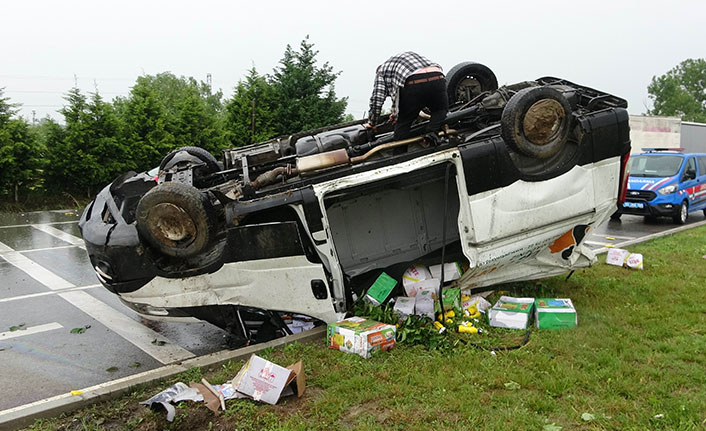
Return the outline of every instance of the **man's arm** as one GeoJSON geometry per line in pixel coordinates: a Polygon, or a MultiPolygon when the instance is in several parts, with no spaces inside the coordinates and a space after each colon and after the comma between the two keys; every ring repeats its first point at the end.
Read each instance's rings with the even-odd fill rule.
{"type": "Polygon", "coordinates": [[[373,91],[370,99],[369,112],[369,124],[373,126],[375,125],[377,120],[380,115],[382,107],[387,96],[387,93],[385,83],[382,74],[378,73],[375,79],[373,91]]]}

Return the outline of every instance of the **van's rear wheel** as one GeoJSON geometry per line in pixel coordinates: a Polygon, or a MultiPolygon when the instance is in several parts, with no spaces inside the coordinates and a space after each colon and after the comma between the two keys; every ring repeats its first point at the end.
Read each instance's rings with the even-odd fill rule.
{"type": "Polygon", "coordinates": [[[502,113],[501,122],[502,127],[501,134],[506,143],[516,150],[530,157],[542,159],[548,158],[560,152],[565,146],[570,133],[572,115],[572,111],[568,101],[558,90],[548,87],[529,87],[519,91],[509,100],[502,113]]]}
{"type": "Polygon", "coordinates": [[[482,64],[473,62],[464,62],[456,65],[446,74],[447,88],[447,94],[450,106],[456,103],[464,103],[468,102],[483,92],[496,90],[498,87],[497,78],[490,68],[482,64]]]}
{"type": "Polygon", "coordinates": [[[138,204],[136,213],[137,229],[141,236],[154,248],[161,253],[173,257],[191,257],[205,251],[212,242],[215,236],[216,227],[214,211],[205,195],[193,187],[180,183],[168,182],[156,186],[143,196],[138,204]]]}

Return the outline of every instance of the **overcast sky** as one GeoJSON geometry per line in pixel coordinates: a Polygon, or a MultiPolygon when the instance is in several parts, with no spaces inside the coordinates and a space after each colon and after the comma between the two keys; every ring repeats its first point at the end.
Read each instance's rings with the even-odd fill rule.
{"type": "Polygon", "coordinates": [[[292,1],[138,1],[0,0],[0,85],[12,102],[24,104],[20,113],[30,120],[34,110],[38,119],[48,115],[62,122],[62,116],[56,112],[64,104],[63,95],[76,83],[85,93],[97,90],[107,101],[127,93],[139,75],[167,72],[203,80],[211,73],[213,86],[230,98],[236,85],[254,65],[260,73],[270,73],[282,57],[287,44],[297,47],[306,34],[319,52],[318,61],[328,61],[340,74],[335,87],[338,97],[349,97],[348,112],[361,119],[367,108],[375,67],[392,54],[411,49],[441,64],[446,71],[459,62],[471,60],[485,64],[494,71],[501,85],[551,75],[603,90],[628,99],[630,114],[643,114],[650,104],[646,88],[653,76],[663,74],[686,58],[706,58],[706,1],[606,1],[472,1],[292,1]]]}

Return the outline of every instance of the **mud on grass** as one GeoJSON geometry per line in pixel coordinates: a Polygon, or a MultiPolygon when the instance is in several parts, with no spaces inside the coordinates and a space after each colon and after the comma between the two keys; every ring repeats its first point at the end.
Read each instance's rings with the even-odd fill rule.
{"type": "MultiPolygon", "coordinates": [[[[275,407],[246,400],[227,400],[227,411],[217,416],[198,403],[180,403],[174,423],[166,423],[165,414],[136,405],[178,380],[200,379],[200,369],[162,383],[63,417],[36,423],[32,430],[181,430],[204,429],[227,430],[467,430],[548,429],[583,430],[703,430],[706,426],[706,311],[706,291],[705,228],[697,228],[629,249],[645,256],[645,270],[635,271],[603,264],[604,256],[595,267],[578,271],[569,279],[563,276],[540,281],[514,284],[509,290],[509,295],[543,297],[571,297],[578,311],[579,326],[573,330],[547,331],[533,330],[529,343],[519,350],[492,353],[460,344],[451,351],[430,350],[422,346],[402,346],[367,360],[325,348],[324,343],[299,344],[263,351],[262,356],[281,365],[303,359],[308,387],[302,399],[286,398],[275,407]]],[[[233,377],[243,363],[235,362],[202,373],[213,383],[221,383],[233,377]]]]}

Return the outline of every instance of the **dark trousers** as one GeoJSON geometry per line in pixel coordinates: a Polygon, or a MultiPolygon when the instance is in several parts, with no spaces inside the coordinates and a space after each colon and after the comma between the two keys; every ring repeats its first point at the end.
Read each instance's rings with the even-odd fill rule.
{"type": "Polygon", "coordinates": [[[409,84],[409,81],[439,75],[436,71],[432,73],[413,75],[407,79],[408,83],[400,90],[399,98],[398,113],[394,133],[394,140],[404,139],[410,136],[410,129],[412,124],[418,117],[419,112],[424,108],[428,108],[431,112],[431,118],[426,127],[424,133],[431,132],[435,132],[440,130],[448,112],[448,100],[446,88],[446,80],[443,78],[421,83],[409,84]]]}

